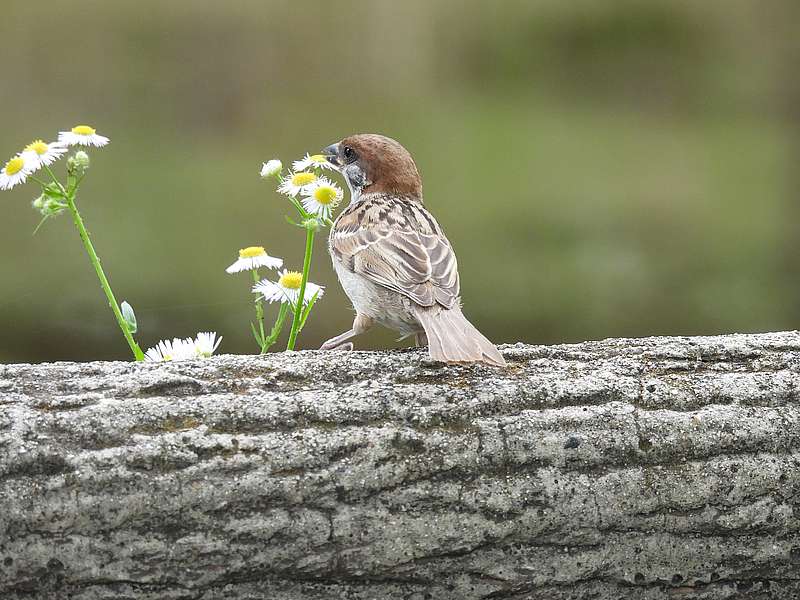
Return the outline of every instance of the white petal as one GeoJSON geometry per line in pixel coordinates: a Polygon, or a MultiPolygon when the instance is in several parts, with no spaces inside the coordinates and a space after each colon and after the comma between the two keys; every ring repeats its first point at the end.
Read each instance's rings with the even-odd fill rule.
{"type": "Polygon", "coordinates": [[[305,297],[304,301],[306,304],[309,303],[316,293],[318,299],[322,297],[324,293],[324,287],[315,284],[311,282],[307,282],[305,292],[305,297]]]}
{"type": "Polygon", "coordinates": [[[261,294],[264,299],[269,302],[286,302],[286,296],[284,293],[283,288],[276,283],[272,281],[264,279],[253,287],[252,290],[255,293],[261,294]]]}
{"type": "Polygon", "coordinates": [[[244,259],[239,258],[233,264],[226,268],[226,272],[230,274],[241,272],[247,270],[247,265],[244,259]]]}

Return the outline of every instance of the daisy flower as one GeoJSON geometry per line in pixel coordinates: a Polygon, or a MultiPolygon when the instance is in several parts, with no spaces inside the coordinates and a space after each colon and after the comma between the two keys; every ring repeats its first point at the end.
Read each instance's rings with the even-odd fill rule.
{"type": "Polygon", "coordinates": [[[26,146],[21,154],[24,157],[28,160],[32,167],[31,172],[37,170],[43,166],[50,165],[67,152],[67,148],[57,143],[46,143],[39,139],[26,146]]]}
{"type": "Polygon", "coordinates": [[[307,186],[315,182],[318,178],[316,174],[304,171],[304,172],[291,173],[290,176],[285,179],[278,188],[278,192],[294,197],[307,186]]]}
{"type": "Polygon", "coordinates": [[[343,196],[342,190],[332,182],[324,177],[319,177],[316,181],[305,187],[302,191],[303,196],[302,203],[307,212],[323,218],[330,218],[332,209],[338,205],[343,196]]]}
{"type": "Polygon", "coordinates": [[[196,357],[195,341],[189,338],[183,339],[175,338],[171,341],[167,340],[160,340],[157,345],[149,349],[145,353],[145,361],[158,362],[187,360],[196,357]]]}
{"type": "Polygon", "coordinates": [[[17,155],[7,161],[0,173],[0,190],[9,190],[17,185],[25,182],[28,176],[35,168],[30,158],[23,155],[17,155]]]}
{"type": "MultiPolygon", "coordinates": [[[[302,274],[295,271],[288,271],[284,269],[277,282],[264,279],[253,287],[253,292],[261,294],[267,302],[274,302],[289,303],[295,307],[297,303],[302,279],[302,274]]],[[[324,294],[324,288],[311,282],[307,282],[304,297],[304,304],[308,304],[316,294],[318,299],[324,294]]]]}
{"type": "Polygon", "coordinates": [[[97,134],[95,129],[86,125],[79,125],[66,132],[60,132],[58,138],[58,142],[67,146],[72,146],[76,145],[102,147],[109,143],[109,138],[97,134]]]}
{"type": "Polygon", "coordinates": [[[215,351],[222,340],[222,337],[216,339],[216,332],[199,332],[193,342],[194,346],[195,354],[197,357],[206,358],[210,357],[215,351]]]}
{"type": "Polygon", "coordinates": [[[279,175],[281,171],[283,166],[281,161],[277,159],[272,159],[267,162],[263,163],[260,173],[261,178],[267,178],[279,175]]]}
{"type": "Polygon", "coordinates": [[[329,162],[327,160],[325,156],[321,154],[310,155],[307,153],[303,159],[294,161],[292,166],[294,171],[303,171],[312,167],[327,169],[334,169],[333,165],[329,162]]]}
{"type": "Polygon", "coordinates": [[[227,273],[236,273],[256,269],[260,267],[264,267],[272,269],[276,269],[281,267],[283,263],[282,259],[270,256],[265,251],[264,247],[256,246],[249,247],[239,250],[239,258],[231,265],[226,270],[227,273]]]}

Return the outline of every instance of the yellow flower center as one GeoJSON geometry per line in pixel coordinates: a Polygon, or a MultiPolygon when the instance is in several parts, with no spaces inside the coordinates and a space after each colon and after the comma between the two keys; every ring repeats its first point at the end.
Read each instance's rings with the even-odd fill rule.
{"type": "Polygon", "coordinates": [[[95,134],[96,130],[90,126],[84,125],[78,125],[80,126],[73,127],[71,131],[75,134],[85,136],[90,136],[95,134]]]}
{"type": "Polygon", "coordinates": [[[24,160],[19,157],[15,157],[8,161],[5,166],[5,171],[6,175],[10,176],[14,175],[18,173],[23,169],[24,165],[24,160]]]}
{"type": "Polygon", "coordinates": [[[314,197],[317,202],[323,205],[329,205],[335,202],[337,195],[336,189],[331,186],[321,186],[314,190],[314,197]]]}
{"type": "Polygon", "coordinates": [[[313,163],[318,164],[323,164],[327,163],[327,160],[325,156],[320,154],[314,154],[316,155],[311,155],[309,158],[313,163]]]}
{"type": "Polygon", "coordinates": [[[24,148],[24,151],[32,151],[41,156],[45,154],[48,150],[49,146],[41,140],[36,140],[24,148]]]}
{"type": "Polygon", "coordinates": [[[266,255],[264,247],[257,247],[249,247],[239,250],[239,258],[252,258],[261,256],[266,255]]]}
{"type": "Polygon", "coordinates": [[[288,289],[299,289],[301,285],[302,279],[302,274],[298,272],[294,271],[289,271],[280,276],[278,283],[281,287],[288,289]]]}
{"type": "Polygon", "coordinates": [[[291,183],[296,186],[304,186],[309,184],[315,181],[318,177],[313,173],[305,172],[301,172],[293,175],[291,183]]]}

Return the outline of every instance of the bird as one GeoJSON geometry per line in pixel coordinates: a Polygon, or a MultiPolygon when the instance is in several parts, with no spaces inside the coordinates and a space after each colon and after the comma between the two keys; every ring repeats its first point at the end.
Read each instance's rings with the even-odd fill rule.
{"type": "Polygon", "coordinates": [[[354,134],[326,147],[322,153],[333,168],[343,176],[350,191],[350,202],[336,218],[331,227],[328,244],[335,272],[356,313],[352,328],[322,344],[321,350],[353,350],[352,339],[378,324],[400,333],[401,339],[414,335],[418,346],[427,346],[431,360],[447,363],[482,363],[502,368],[506,363],[499,350],[466,319],[461,308],[460,281],[456,256],[440,225],[423,204],[421,176],[411,155],[397,140],[378,134],[354,134]]]}

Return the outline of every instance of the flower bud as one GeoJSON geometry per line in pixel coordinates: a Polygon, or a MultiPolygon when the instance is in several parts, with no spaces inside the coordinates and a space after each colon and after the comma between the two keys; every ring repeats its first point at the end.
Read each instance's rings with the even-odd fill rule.
{"type": "Polygon", "coordinates": [[[84,151],[79,151],[75,153],[74,158],[77,166],[85,170],[89,168],[90,164],[90,159],[88,154],[84,151]]]}
{"type": "Polygon", "coordinates": [[[43,194],[32,202],[33,208],[39,212],[42,216],[47,217],[56,216],[66,209],[66,204],[58,198],[51,197],[45,194],[43,194]]]}
{"type": "Polygon", "coordinates": [[[319,231],[322,225],[317,217],[312,217],[302,221],[301,226],[307,230],[316,232],[319,231]]]}
{"type": "Polygon", "coordinates": [[[47,211],[52,213],[56,213],[63,209],[64,207],[63,203],[55,199],[51,198],[47,198],[44,202],[43,208],[47,211]]]}
{"type": "Polygon", "coordinates": [[[81,150],[77,152],[67,160],[68,169],[72,174],[81,175],[90,167],[90,159],[88,154],[84,151],[81,150]]]}
{"type": "Polygon", "coordinates": [[[134,311],[132,307],[127,301],[123,301],[120,306],[122,316],[131,334],[135,334],[138,329],[137,320],[134,311]]]}
{"type": "Polygon", "coordinates": [[[262,178],[277,177],[281,173],[282,169],[282,164],[280,160],[276,159],[272,159],[267,162],[263,164],[260,174],[262,178]]]}

